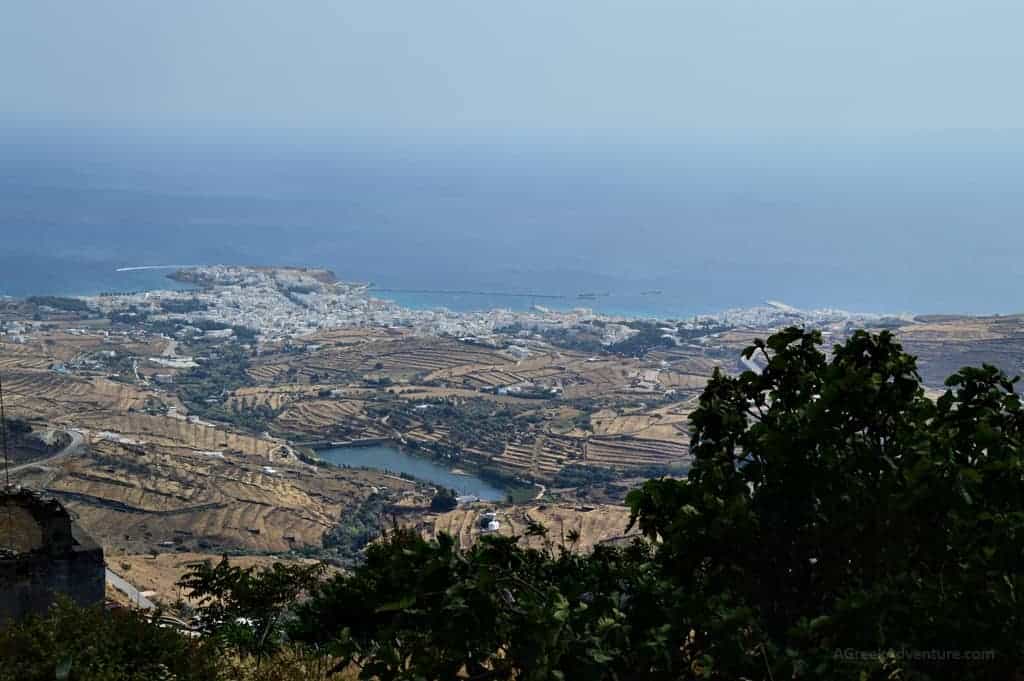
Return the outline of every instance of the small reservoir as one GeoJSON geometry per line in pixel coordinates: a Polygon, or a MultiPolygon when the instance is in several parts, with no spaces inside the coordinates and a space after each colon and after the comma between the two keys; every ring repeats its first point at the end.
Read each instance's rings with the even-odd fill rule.
{"type": "Polygon", "coordinates": [[[450,469],[426,458],[412,455],[394,445],[380,444],[381,445],[338,447],[319,451],[318,456],[324,461],[337,465],[369,468],[396,474],[402,473],[420,480],[442,487],[454,489],[459,495],[474,495],[483,500],[496,501],[504,499],[506,495],[501,489],[474,475],[453,473],[450,469]]]}

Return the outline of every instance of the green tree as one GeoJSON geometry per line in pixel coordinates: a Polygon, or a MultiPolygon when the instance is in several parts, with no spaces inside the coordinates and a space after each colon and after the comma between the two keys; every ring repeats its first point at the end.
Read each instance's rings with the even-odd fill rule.
{"type": "Polygon", "coordinates": [[[453,510],[458,506],[455,490],[440,488],[433,497],[430,504],[430,510],[434,512],[445,512],[453,510]]]}
{"type": "Polygon", "coordinates": [[[521,548],[513,537],[485,536],[468,551],[461,551],[450,536],[442,534],[437,541],[427,541],[412,530],[396,529],[384,540],[368,548],[366,561],[349,575],[332,577],[299,611],[290,633],[295,640],[326,647],[341,658],[340,668],[356,663],[362,679],[454,679],[464,672],[470,679],[516,679],[521,680],[631,678],[636,661],[664,649],[664,639],[637,620],[635,652],[625,612],[645,603],[630,604],[631,592],[645,581],[634,569],[650,563],[644,544],[630,552],[601,548],[590,558],[560,550],[556,553],[521,548]]]}
{"type": "Polygon", "coordinates": [[[948,380],[948,391],[936,403],[926,397],[914,361],[886,331],[877,336],[858,332],[829,356],[820,350],[820,334],[791,328],[753,345],[744,354],[765,356],[766,369],[733,377],[716,372],[692,417],[693,464],[686,479],[653,479],[628,496],[633,521],[645,537],[627,548],[600,547],[587,557],[562,549],[525,550],[513,538],[488,536],[463,552],[446,534],[431,542],[410,531],[398,531],[369,548],[365,564],[327,581],[301,609],[292,633],[300,640],[327,646],[361,668],[362,679],[441,679],[464,672],[474,679],[900,679],[1009,679],[1020,673],[1024,631],[1019,596],[1024,590],[1024,413],[1013,382],[992,367],[962,370],[948,380]]]}
{"type": "Polygon", "coordinates": [[[178,681],[212,681],[219,678],[221,667],[218,651],[206,641],[186,638],[175,631],[151,624],[144,616],[128,611],[106,612],[102,607],[80,608],[67,601],[60,601],[46,614],[11,623],[0,630],[0,681],[52,681],[57,678],[72,681],[149,681],[153,679],[174,679],[178,681]]]}
{"type": "Polygon", "coordinates": [[[281,644],[282,621],[288,610],[302,593],[312,588],[325,572],[325,566],[321,563],[306,565],[290,565],[275,563],[268,569],[241,568],[230,564],[228,557],[224,556],[215,566],[209,560],[191,565],[178,585],[185,588],[188,597],[197,601],[196,609],[203,631],[243,653],[255,655],[258,661],[281,644]]]}
{"type": "Polygon", "coordinates": [[[876,336],[858,331],[828,359],[819,349],[820,334],[791,328],[745,350],[745,356],[763,355],[768,365],[760,375],[749,371],[735,378],[716,373],[694,414],[691,448],[696,458],[686,480],[653,480],[629,496],[634,518],[648,538],[658,538],[657,569],[685,595],[685,621],[705,671],[723,679],[765,673],[778,679],[809,675],[818,678],[1008,678],[1021,669],[1022,612],[1018,599],[1024,585],[1024,481],[1021,454],[1024,414],[1012,382],[991,366],[963,369],[947,381],[949,390],[935,403],[925,397],[913,357],[904,353],[888,331],[876,336]],[[992,651],[992,660],[912,659],[928,651],[962,651],[992,651]]]}

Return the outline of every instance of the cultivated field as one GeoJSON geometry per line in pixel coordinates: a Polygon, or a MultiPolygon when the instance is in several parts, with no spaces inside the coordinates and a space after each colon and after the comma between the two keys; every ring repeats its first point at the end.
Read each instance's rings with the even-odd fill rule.
{"type": "MultiPolygon", "coordinates": [[[[625,507],[605,505],[592,506],[574,506],[559,504],[551,504],[499,509],[494,509],[499,528],[495,533],[502,536],[519,536],[522,544],[538,548],[544,547],[545,539],[538,537],[524,537],[530,521],[542,524],[548,531],[547,541],[557,548],[564,543],[567,548],[588,552],[597,544],[622,540],[637,533],[635,529],[627,536],[629,513],[625,507]],[[581,539],[574,545],[570,545],[568,535],[573,530],[579,533],[581,539]]],[[[476,505],[427,518],[415,526],[429,539],[444,531],[456,538],[460,546],[467,547],[488,533],[481,525],[482,513],[489,508],[481,505],[476,505]]]]}
{"type": "MultiPolygon", "coordinates": [[[[179,599],[187,603],[191,603],[185,596],[185,591],[177,586],[177,582],[189,571],[189,566],[206,561],[216,564],[221,560],[222,554],[187,552],[174,552],[155,555],[149,554],[116,554],[108,552],[106,556],[108,566],[142,592],[152,592],[150,599],[155,603],[169,607],[173,606],[179,599]]],[[[310,564],[316,561],[308,559],[300,559],[284,556],[254,556],[240,555],[230,557],[231,566],[262,569],[270,567],[274,562],[310,564]]],[[[119,601],[127,606],[126,597],[121,596],[119,601]]]]}
{"type": "MultiPolygon", "coordinates": [[[[478,507],[436,516],[425,512],[430,500],[410,482],[372,472],[311,467],[298,461],[295,443],[323,440],[395,439],[519,478],[548,485],[548,498],[574,498],[576,489],[551,490],[555,484],[581,484],[563,471],[567,466],[600,468],[593,477],[615,483],[586,486],[590,498],[612,500],[654,468],[684,468],[689,462],[689,415],[713,371],[739,372],[739,352],[770,330],[738,328],[634,357],[560,349],[536,337],[521,339],[482,338],[480,345],[445,337],[416,335],[406,328],[364,327],[333,330],[260,345],[235,345],[236,354],[221,354],[218,342],[177,335],[174,341],[136,326],[60,321],[31,328],[24,338],[0,337],[0,364],[9,416],[31,418],[38,430],[61,426],[78,430],[88,439],[85,451],[18,472],[17,479],[57,494],[113,555],[128,553],[137,576],[146,572],[141,555],[153,551],[167,555],[153,562],[155,572],[170,574],[181,568],[183,552],[213,555],[220,551],[271,553],[319,549],[325,533],[357,515],[375,490],[392,489],[405,519],[430,534],[449,529],[467,544],[480,537],[478,507]],[[163,368],[149,359],[166,353],[205,362],[193,372],[163,368]],[[246,372],[214,364],[217,356],[248,362],[246,372]],[[192,395],[185,386],[199,384],[203,391],[192,395]]],[[[962,366],[991,363],[1014,375],[1024,369],[1024,316],[968,318],[925,317],[894,330],[909,352],[916,354],[931,397],[939,394],[943,379],[962,366]]],[[[532,517],[548,526],[557,545],[563,531],[579,530],[581,549],[621,537],[627,522],[623,506],[536,505],[498,507],[499,533],[521,534],[532,517]]],[[[849,330],[837,326],[826,332],[825,348],[844,339],[849,330]]]]}
{"type": "Polygon", "coordinates": [[[4,372],[4,389],[6,402],[12,414],[33,418],[39,418],[57,423],[70,424],[89,418],[107,419],[112,415],[143,409],[150,394],[135,386],[102,378],[84,378],[56,372],[36,369],[6,368],[4,372]]]}
{"type": "Polygon", "coordinates": [[[918,357],[918,364],[922,377],[929,386],[941,387],[947,377],[964,366],[979,366],[984,363],[992,364],[1012,376],[1024,373],[1024,317],[1016,315],[996,317],[942,319],[903,327],[896,332],[906,350],[918,357]]]}
{"type": "Polygon", "coordinates": [[[322,537],[348,512],[372,494],[375,488],[411,489],[413,484],[368,471],[318,468],[293,461],[263,459],[253,456],[194,451],[150,445],[143,447],[103,441],[94,444],[86,454],[62,461],[58,467],[47,470],[30,469],[18,476],[21,482],[42,486],[63,501],[89,532],[103,541],[104,545],[122,551],[139,553],[152,550],[173,551],[179,546],[192,550],[276,552],[321,546],[322,537]]]}

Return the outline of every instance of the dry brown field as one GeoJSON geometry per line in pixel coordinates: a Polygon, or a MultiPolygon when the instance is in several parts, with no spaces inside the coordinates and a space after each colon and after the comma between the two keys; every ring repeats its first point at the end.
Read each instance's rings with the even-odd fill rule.
{"type": "Polygon", "coordinates": [[[46,370],[56,359],[55,355],[45,351],[41,345],[34,343],[30,345],[5,342],[0,342],[0,370],[20,369],[33,370],[46,370]]]}
{"type": "Polygon", "coordinates": [[[253,409],[258,406],[265,406],[277,410],[297,400],[316,396],[323,389],[331,389],[330,386],[303,384],[283,384],[266,387],[262,386],[245,387],[235,390],[227,400],[229,407],[236,412],[253,409]]]}
{"type": "Polygon", "coordinates": [[[493,462],[518,472],[537,477],[549,477],[557,473],[566,465],[573,463],[583,463],[585,456],[585,439],[549,434],[540,434],[532,439],[514,440],[507,445],[503,453],[493,458],[493,462]]]}
{"type": "MultiPolygon", "coordinates": [[[[223,550],[275,553],[320,545],[322,535],[378,487],[408,491],[412,484],[367,471],[313,468],[297,462],[280,440],[219,424],[191,422],[170,388],[125,383],[98,376],[58,373],[50,367],[100,349],[143,358],[162,354],[168,341],[140,335],[44,333],[23,344],[0,342],[0,360],[9,414],[84,430],[91,441],[87,452],[20,472],[17,480],[42,486],[58,496],[114,555],[161,551],[169,575],[181,567],[180,550],[210,554],[223,550]],[[182,418],[141,413],[154,399],[176,409],[182,418]]],[[[642,468],[688,463],[688,419],[694,400],[716,367],[736,372],[738,352],[769,331],[738,329],[697,344],[656,351],[641,359],[591,355],[532,346],[533,355],[518,360],[499,350],[449,339],[419,337],[402,330],[348,329],[316,333],[297,342],[312,350],[284,353],[282,343],[265,349],[253,362],[249,372],[256,385],[240,388],[223,398],[227,408],[237,413],[267,406],[277,414],[268,429],[322,439],[341,428],[352,437],[403,437],[425,443],[450,441],[449,425],[415,421],[404,432],[367,414],[370,399],[389,389],[407,409],[420,401],[443,399],[458,407],[470,400],[486,400],[528,416],[499,455],[467,447],[483,463],[550,484],[562,468],[572,464],[612,468],[634,478],[642,468]],[[528,383],[561,389],[561,399],[529,399],[480,391],[528,383]],[[362,379],[391,378],[391,386],[373,387],[362,379]],[[582,405],[599,405],[586,426],[582,405]],[[665,391],[675,391],[672,403],[663,403],[665,391]]],[[[992,363],[1013,374],[1024,368],[1024,317],[932,318],[896,330],[907,350],[915,354],[933,397],[946,376],[964,364],[992,363]]],[[[610,506],[587,510],[561,505],[498,510],[503,533],[522,533],[530,516],[547,524],[557,544],[563,527],[581,531],[583,548],[620,537],[625,527],[625,508],[610,506]]],[[[422,516],[423,499],[409,504],[410,523],[420,518],[427,534],[449,529],[469,544],[480,535],[474,524],[478,509],[461,509],[439,516],[422,516]]],[[[842,338],[838,330],[825,346],[842,338]]]]}
{"type": "MultiPolygon", "coordinates": [[[[149,597],[153,602],[166,606],[172,606],[180,598],[187,603],[192,602],[184,596],[186,591],[178,587],[177,583],[189,570],[191,565],[208,561],[215,564],[221,560],[222,554],[195,552],[172,552],[155,555],[149,554],[117,554],[108,552],[106,556],[109,568],[128,581],[140,591],[155,593],[149,597]]],[[[282,562],[288,564],[311,564],[317,561],[283,556],[237,555],[229,557],[231,564],[238,567],[263,569],[268,568],[275,562],[282,562]]],[[[125,596],[120,596],[118,602],[128,606],[125,596]]]]}
{"type": "Polygon", "coordinates": [[[342,515],[382,487],[397,490],[411,489],[413,484],[369,471],[318,468],[285,459],[184,450],[153,445],[142,447],[99,441],[86,452],[44,469],[29,469],[18,475],[19,482],[42,487],[65,503],[86,530],[112,550],[139,553],[152,550],[175,551],[178,545],[194,550],[237,550],[273,552],[320,546],[323,534],[337,524],[342,515]]]}
{"type": "Polygon", "coordinates": [[[94,441],[101,440],[100,432],[110,432],[134,442],[169,450],[190,451],[235,451],[259,457],[267,457],[282,445],[281,441],[246,434],[201,422],[192,422],[182,417],[154,416],[138,413],[132,413],[107,417],[99,415],[78,418],[75,424],[91,429],[94,441]]]}
{"type": "Polygon", "coordinates": [[[632,467],[657,466],[675,466],[687,464],[690,460],[688,439],[666,440],[645,439],[622,437],[593,437],[586,441],[586,462],[591,465],[620,469],[628,469],[632,467]]]}
{"type": "Polygon", "coordinates": [[[93,418],[108,418],[112,415],[125,413],[130,409],[142,409],[151,394],[135,386],[102,378],[85,378],[39,369],[6,368],[4,372],[5,399],[13,415],[46,419],[55,423],[72,425],[80,419],[93,418]]]}
{"type": "Polygon", "coordinates": [[[666,407],[648,412],[621,414],[609,409],[602,410],[593,414],[590,419],[595,436],[624,436],[643,439],[666,440],[681,439],[688,442],[689,410],[674,410],[666,407]]]}
{"type": "Polygon", "coordinates": [[[487,366],[506,364],[510,361],[495,350],[447,339],[399,336],[392,338],[373,338],[363,342],[326,346],[312,352],[293,354],[288,353],[268,354],[261,356],[250,370],[252,377],[261,382],[279,382],[289,375],[289,369],[292,376],[316,377],[323,381],[329,381],[332,376],[342,376],[353,373],[362,375],[372,373],[387,375],[395,378],[410,377],[419,374],[430,375],[466,365],[487,366]]]}
{"type": "MultiPolygon", "coordinates": [[[[395,335],[383,329],[372,327],[352,327],[322,330],[303,338],[303,341],[311,344],[332,345],[354,345],[365,342],[393,337],[395,335]]],[[[398,333],[405,336],[404,332],[398,333]]]]}
{"type": "Polygon", "coordinates": [[[297,432],[317,435],[328,433],[334,428],[340,425],[347,425],[358,430],[360,437],[379,437],[391,432],[387,427],[367,417],[363,410],[363,402],[354,399],[338,400],[322,400],[315,399],[294,402],[288,405],[274,421],[276,427],[285,432],[297,432]]]}
{"type": "Polygon", "coordinates": [[[1024,316],[1008,316],[957,319],[904,326],[897,331],[897,335],[906,350],[918,357],[918,367],[923,379],[930,387],[941,388],[946,378],[965,366],[979,366],[983,363],[992,364],[1012,376],[1024,373],[1024,316]]]}
{"type": "MultiPolygon", "coordinates": [[[[596,544],[621,540],[625,537],[637,535],[635,528],[627,535],[629,512],[626,507],[610,505],[576,506],[561,504],[541,504],[494,509],[500,526],[496,533],[501,536],[519,536],[521,544],[535,548],[543,548],[545,540],[538,537],[524,537],[529,521],[539,522],[549,530],[547,540],[555,547],[559,547],[570,531],[575,530],[581,537],[575,546],[569,546],[568,538],[564,540],[567,548],[589,552],[596,544]]],[[[434,538],[443,531],[456,538],[460,546],[469,547],[487,533],[480,526],[481,513],[490,507],[476,504],[446,513],[426,517],[414,525],[428,538],[434,538]]]]}

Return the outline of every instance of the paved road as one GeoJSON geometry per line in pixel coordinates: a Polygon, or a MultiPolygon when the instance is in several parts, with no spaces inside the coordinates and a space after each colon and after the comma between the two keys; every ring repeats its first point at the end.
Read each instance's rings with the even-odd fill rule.
{"type": "Polygon", "coordinates": [[[64,448],[53,455],[47,458],[13,466],[8,469],[9,474],[14,474],[23,470],[31,468],[44,468],[48,465],[66,457],[71,456],[79,452],[84,443],[84,436],[81,432],[69,429],[65,431],[71,436],[71,442],[64,448]]]}
{"type": "MultiPolygon", "coordinates": [[[[74,430],[65,430],[71,437],[71,442],[64,448],[48,458],[14,466],[9,469],[9,473],[13,474],[31,468],[44,468],[64,458],[78,454],[84,443],[84,436],[81,432],[74,430]]],[[[106,582],[127,596],[131,602],[144,609],[151,610],[156,609],[156,605],[143,595],[132,585],[111,570],[106,568],[106,582]]]]}
{"type": "Polygon", "coordinates": [[[129,598],[130,602],[143,609],[152,610],[156,609],[156,605],[151,601],[140,593],[135,587],[108,568],[106,571],[106,582],[111,586],[125,594],[129,598]]]}

